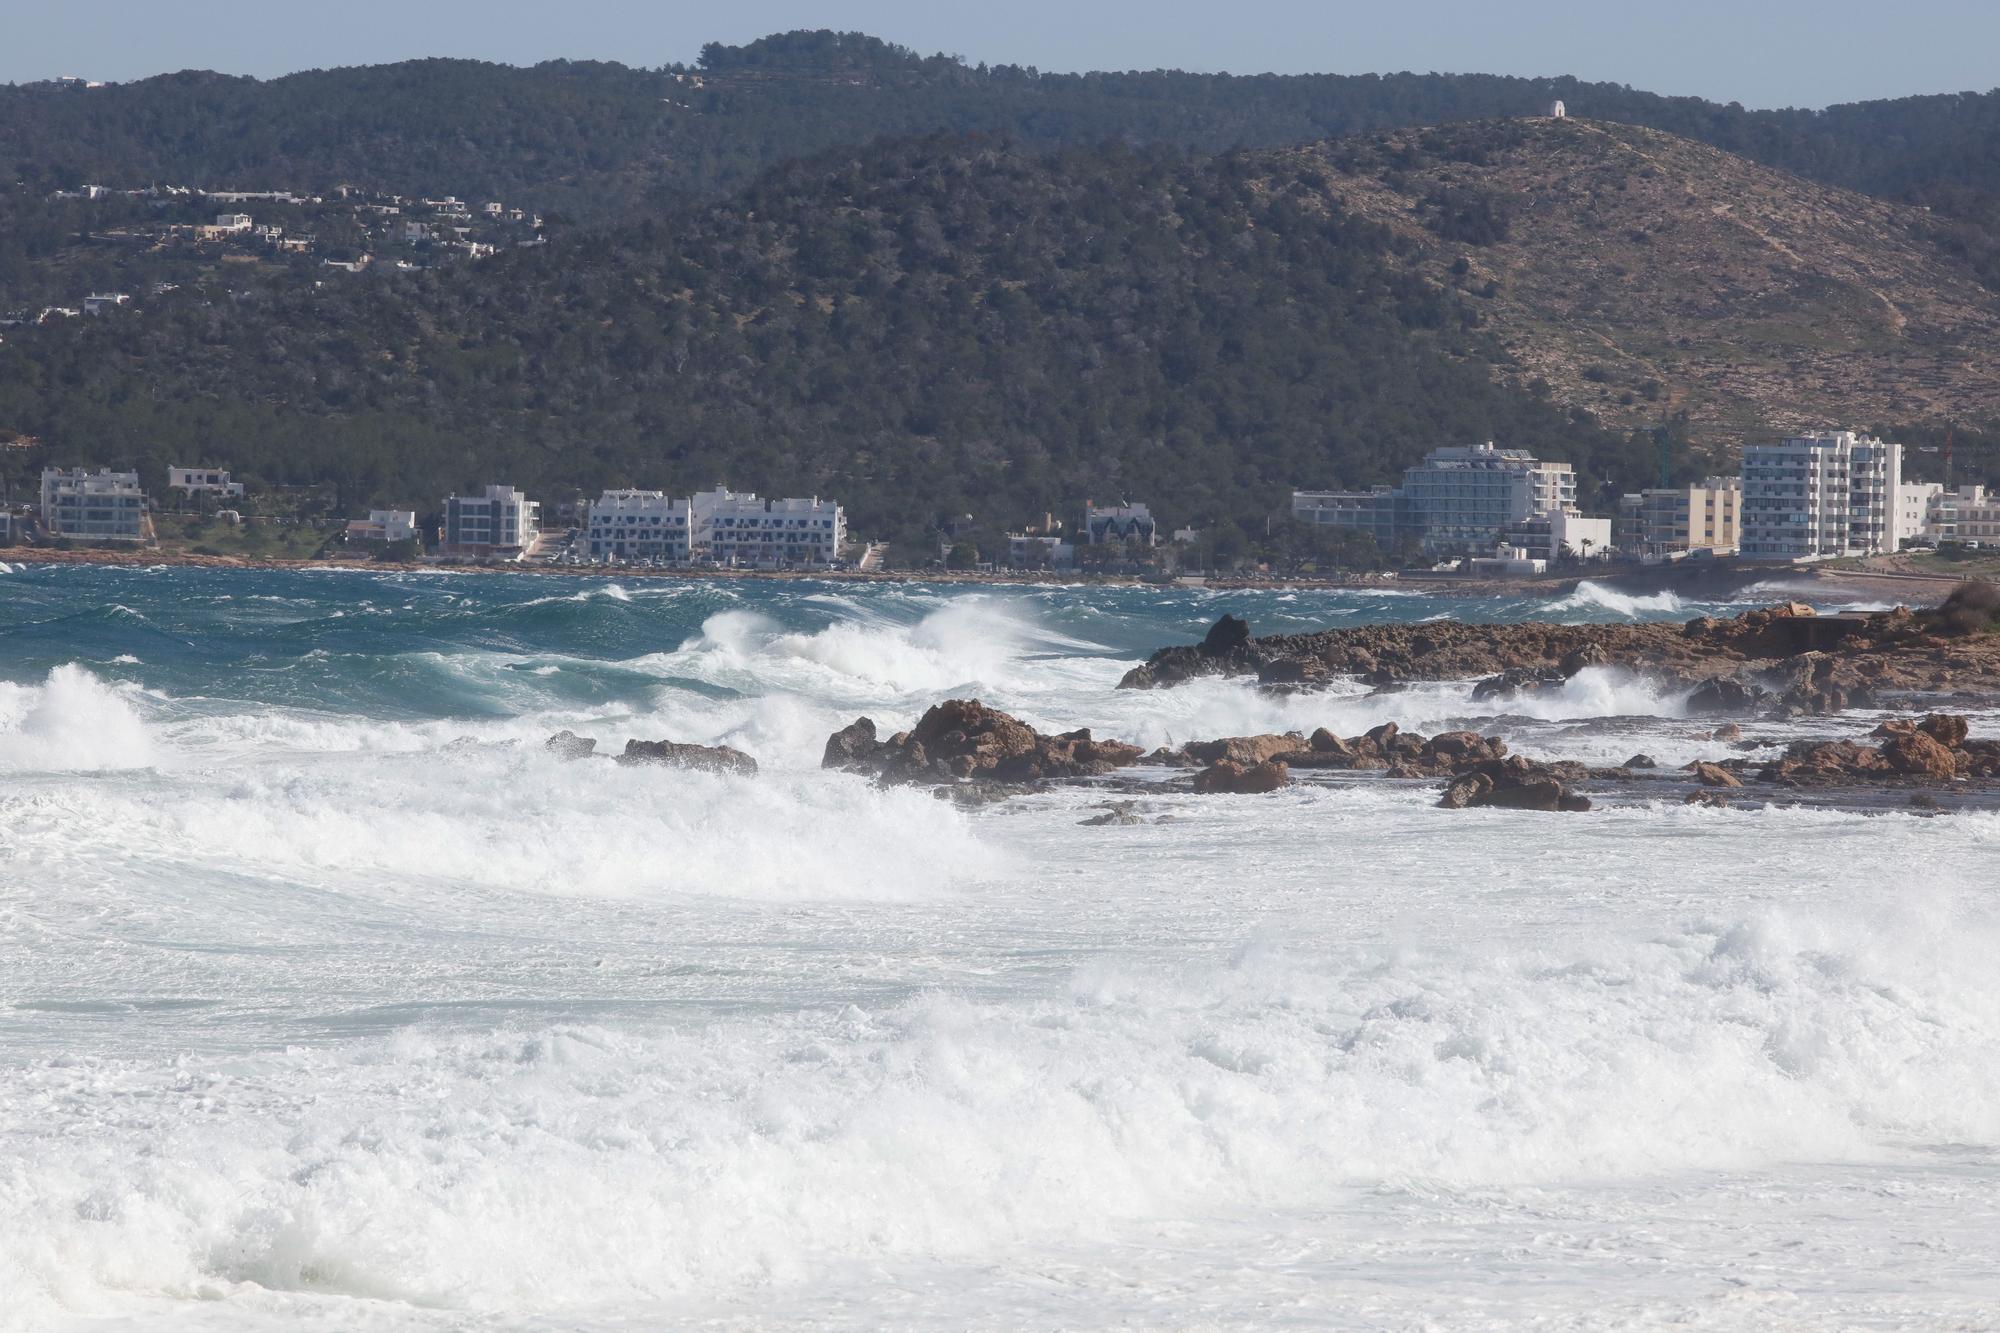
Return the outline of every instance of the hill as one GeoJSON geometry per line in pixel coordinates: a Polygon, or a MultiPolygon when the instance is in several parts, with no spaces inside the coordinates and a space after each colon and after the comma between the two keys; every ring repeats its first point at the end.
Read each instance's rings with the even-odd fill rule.
{"type": "MultiPolygon", "coordinates": [[[[1596,482],[1629,480],[1650,453],[1493,377],[1469,299],[1422,276],[1391,229],[1355,218],[1295,176],[1277,189],[1274,159],[1242,154],[1195,162],[1114,147],[1043,155],[954,138],[893,143],[778,170],[728,202],[674,220],[573,237],[462,269],[247,287],[233,274],[101,319],[55,322],[0,344],[0,424],[51,441],[61,461],[141,462],[151,473],[184,456],[220,462],[267,483],[338,481],[346,504],[378,499],[420,504],[450,488],[503,477],[551,496],[612,484],[731,485],[841,496],[862,531],[916,535],[941,514],[969,512],[1010,522],[1118,493],[1149,501],[1174,522],[1256,521],[1283,509],[1289,487],[1381,480],[1435,443],[1492,438],[1577,460],[1596,482]]],[[[9,450],[24,474],[42,455],[9,450]]]]}
{"type": "Polygon", "coordinates": [[[1547,385],[1558,403],[1586,409],[1613,428],[1634,429],[1684,410],[1696,441],[1721,450],[1757,433],[1858,423],[2000,419],[2000,378],[1992,373],[1991,349],[2000,338],[2000,294],[1982,285],[1972,265],[1935,244],[1935,219],[1924,210],[1823,186],[1663,132],[1601,122],[1534,118],[1408,131],[1312,146],[1290,156],[1300,170],[1318,171],[1344,209],[1390,228],[1434,281],[1479,296],[1512,383],[1547,385]]]}
{"type": "Polygon", "coordinates": [[[1807,110],[1758,111],[1566,77],[1531,79],[1472,74],[1241,76],[1164,71],[1063,74],[917,54],[861,33],[782,33],[739,47],[710,44],[697,65],[638,69],[613,63],[556,61],[524,68],[450,59],[306,72],[265,81],[192,71],[93,89],[47,84],[0,87],[0,130],[13,172],[29,195],[94,182],[126,187],[168,181],[210,188],[328,190],[345,183],[412,194],[450,191],[598,220],[627,218],[685,201],[723,197],[781,162],[881,137],[978,130],[1036,147],[1080,146],[1112,140],[1204,153],[1292,144],[1415,125],[1535,114],[1560,97],[1576,115],[1661,129],[1832,185],[1933,204],[1973,229],[1958,242],[1986,253],[2000,191],[2000,93],[1916,97],[1807,110]]]}

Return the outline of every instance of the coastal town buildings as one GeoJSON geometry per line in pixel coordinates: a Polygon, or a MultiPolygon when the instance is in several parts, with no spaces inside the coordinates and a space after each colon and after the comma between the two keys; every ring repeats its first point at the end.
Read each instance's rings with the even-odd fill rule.
{"type": "Polygon", "coordinates": [[[11,545],[14,540],[14,517],[11,512],[0,508],[0,545],[11,545]]]}
{"type": "Polygon", "coordinates": [[[1618,545],[1628,553],[1649,560],[1672,560],[1693,554],[1722,555],[1735,554],[1740,542],[1742,483],[1740,477],[1709,476],[1686,486],[1650,488],[1621,497],[1618,545]]]}
{"type": "Polygon", "coordinates": [[[539,505],[511,486],[489,484],[482,493],[468,496],[452,495],[444,501],[444,520],[440,553],[448,557],[517,559],[532,552],[539,539],[539,505]]]}
{"type": "Polygon", "coordinates": [[[835,501],[812,498],[768,499],[719,487],[682,499],[654,490],[607,490],[590,507],[583,540],[590,559],[678,564],[698,561],[745,568],[802,568],[836,563],[847,539],[844,509],[835,501]]]}
{"type": "Polygon", "coordinates": [[[1937,537],[1936,510],[1944,494],[1943,484],[1935,482],[1923,483],[1904,481],[1897,487],[1897,524],[1900,541],[1904,545],[1933,542],[1937,537]]]}
{"type": "Polygon", "coordinates": [[[115,472],[105,468],[92,472],[84,468],[43,470],[41,481],[40,515],[43,531],[49,536],[91,541],[141,541],[145,535],[145,497],[136,471],[115,472]]]}
{"type": "Polygon", "coordinates": [[[1500,547],[1521,551],[1525,558],[1542,561],[1545,567],[1562,559],[1582,560],[1607,558],[1614,550],[1612,519],[1581,516],[1572,509],[1556,509],[1512,524],[1501,531],[1500,547]]]}
{"type": "Polygon", "coordinates": [[[1007,534],[1009,567],[1020,569],[1041,569],[1066,570],[1076,568],[1076,553],[1074,545],[1058,534],[1021,532],[1007,534]]]}
{"type": "Polygon", "coordinates": [[[720,486],[690,498],[691,540],[695,553],[722,565],[761,568],[800,567],[835,563],[846,540],[845,512],[837,502],[817,498],[761,499],[754,493],[734,493],[720,486]]]}
{"type": "Polygon", "coordinates": [[[1976,543],[1983,547],[2000,543],[2000,492],[1992,492],[1982,485],[1973,485],[1938,494],[1932,514],[1937,540],[1965,544],[1976,543]]]}
{"type": "Polygon", "coordinates": [[[597,561],[684,563],[690,559],[691,505],[687,499],[673,499],[658,490],[619,489],[606,491],[589,506],[584,538],[590,559],[597,561]]]}
{"type": "Polygon", "coordinates": [[[1122,501],[1116,506],[1098,506],[1093,503],[1086,503],[1083,531],[1084,544],[1094,546],[1116,543],[1133,543],[1150,547],[1157,543],[1157,523],[1146,505],[1122,501]]]}
{"type": "MultiPolygon", "coordinates": [[[[1531,521],[1577,516],[1575,472],[1569,464],[1538,460],[1525,450],[1501,449],[1490,443],[1434,449],[1405,472],[1402,486],[1343,492],[1295,491],[1292,502],[1294,518],[1311,523],[1355,528],[1369,533],[1386,550],[1408,537],[1420,542],[1426,554],[1441,555],[1488,552],[1501,542],[1507,530],[1531,521]]],[[[1600,534],[1593,529],[1589,539],[1609,543],[1608,520],[1596,520],[1607,524],[1600,534]]]]}
{"type": "Polygon", "coordinates": [[[369,541],[387,543],[414,539],[417,534],[415,511],[374,509],[370,511],[366,519],[349,521],[344,532],[350,541],[369,541]]]}
{"type": "Polygon", "coordinates": [[[1742,465],[1741,554],[1747,558],[1802,562],[1843,556],[1893,553],[1899,546],[1898,520],[1902,446],[1845,430],[1785,438],[1782,442],[1747,446],[1742,465]]]}
{"type": "Polygon", "coordinates": [[[168,468],[168,489],[181,490],[189,495],[212,494],[234,498],[244,495],[244,484],[232,480],[229,470],[206,467],[187,467],[173,465],[168,468]]]}

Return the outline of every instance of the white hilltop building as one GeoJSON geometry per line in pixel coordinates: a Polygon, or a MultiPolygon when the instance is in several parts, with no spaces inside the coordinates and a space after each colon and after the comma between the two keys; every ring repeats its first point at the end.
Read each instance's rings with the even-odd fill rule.
{"type": "Polygon", "coordinates": [[[1547,115],[1553,119],[1562,119],[1567,118],[1567,112],[1565,104],[1561,99],[1551,101],[1547,115]]]}

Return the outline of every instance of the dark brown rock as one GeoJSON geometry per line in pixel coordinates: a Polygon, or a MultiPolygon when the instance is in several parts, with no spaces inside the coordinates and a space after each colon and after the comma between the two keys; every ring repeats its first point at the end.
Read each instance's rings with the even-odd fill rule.
{"type": "Polygon", "coordinates": [[[863,717],[829,737],[824,750],[822,768],[851,770],[866,766],[882,747],[877,738],[876,726],[871,718],[863,717]]]}
{"type": "Polygon", "coordinates": [[[615,760],[622,765],[657,764],[698,771],[737,776],[754,776],[758,770],[757,762],[748,754],[727,746],[714,747],[668,741],[646,741],[629,739],[623,751],[615,760]]]}
{"type": "Polygon", "coordinates": [[[1261,794],[1277,790],[1291,783],[1288,767],[1283,762],[1269,761],[1248,765],[1224,758],[1195,776],[1194,785],[1195,792],[1209,794],[1261,794]]]}
{"type": "Polygon", "coordinates": [[[1696,761],[1684,767],[1703,785],[1709,787],[1731,788],[1743,786],[1742,782],[1735,774],[1715,763],[1704,761],[1696,761]]]}

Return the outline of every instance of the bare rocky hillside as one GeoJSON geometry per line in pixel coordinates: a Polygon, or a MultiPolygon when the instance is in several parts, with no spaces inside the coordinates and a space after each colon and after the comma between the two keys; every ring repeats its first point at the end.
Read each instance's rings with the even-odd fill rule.
{"type": "Polygon", "coordinates": [[[1292,154],[1306,182],[1413,241],[1413,260],[1438,281],[1472,293],[1513,360],[1503,373],[1527,385],[1540,378],[1560,402],[1586,407],[1610,425],[1636,428],[1685,408],[1696,444],[1724,452],[1749,435],[1806,427],[2000,417],[2000,297],[1934,244],[1927,212],[1818,184],[1670,134],[1627,125],[1535,118],[1421,129],[1322,143],[1292,154]]]}

